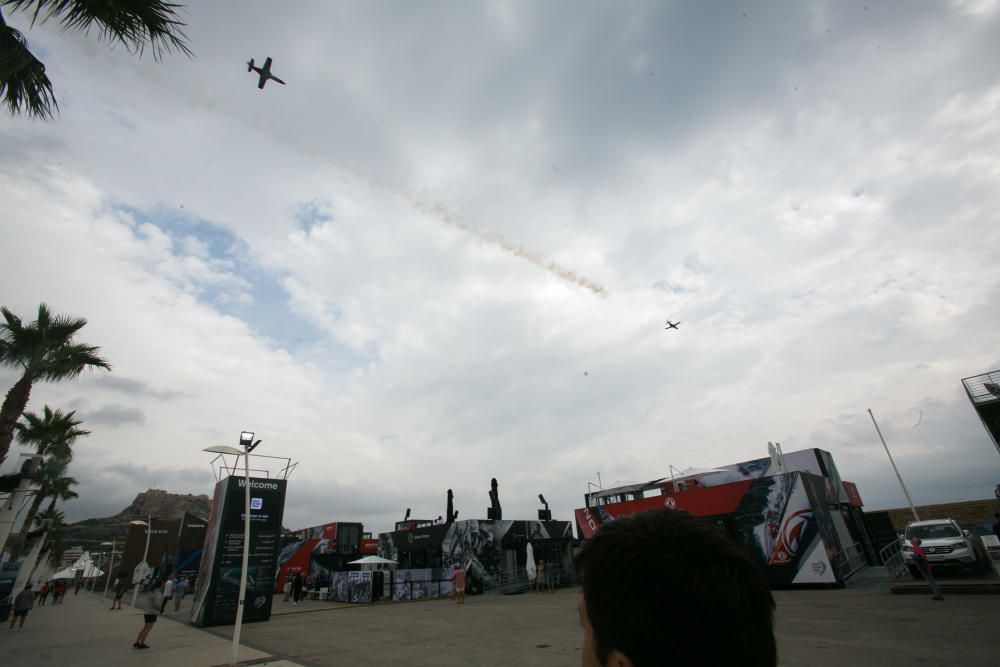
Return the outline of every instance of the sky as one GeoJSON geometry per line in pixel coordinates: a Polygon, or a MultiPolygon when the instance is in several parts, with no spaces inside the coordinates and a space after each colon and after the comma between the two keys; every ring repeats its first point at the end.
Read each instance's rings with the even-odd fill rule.
{"type": "MultiPolygon", "coordinates": [[[[1000,223],[1000,6],[999,2],[527,2],[299,3],[285,12],[263,3],[195,3],[181,11],[193,55],[139,56],[87,35],[3,11],[46,65],[60,108],[51,122],[0,115],[0,302],[30,321],[40,303],[89,321],[77,339],[100,347],[114,370],[34,388],[28,410],[74,409],[91,435],[78,441],[71,471],[81,497],[64,505],[68,520],[115,514],[147,487],[211,495],[214,479],[206,446],[235,443],[244,428],[263,440],[258,452],[299,461],[289,483],[284,524],[295,528],[332,521],[360,521],[372,532],[386,531],[410,508],[419,519],[441,516],[450,487],[461,518],[485,518],[491,477],[497,477],[505,518],[533,518],[543,492],[556,518],[570,521],[590,483],[608,486],[665,477],[673,467],[722,465],[767,456],[767,443],[829,450],[870,509],[904,506],[905,500],[866,410],[872,409],[916,504],[987,498],[1000,480],[999,454],[964,394],[960,379],[1000,367],[1000,223]],[[268,58],[285,83],[260,90],[244,62],[268,58]]],[[[11,387],[17,375],[4,368],[0,388],[11,387]]]]}

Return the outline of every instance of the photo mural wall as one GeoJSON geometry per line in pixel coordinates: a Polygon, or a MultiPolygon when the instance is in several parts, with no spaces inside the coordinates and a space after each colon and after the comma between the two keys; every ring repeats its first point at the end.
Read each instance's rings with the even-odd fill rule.
{"type": "Polygon", "coordinates": [[[566,521],[492,520],[463,520],[449,523],[379,534],[379,555],[400,563],[394,579],[393,599],[418,599],[422,597],[443,597],[451,594],[451,572],[455,564],[459,564],[466,570],[472,585],[487,589],[495,587],[499,573],[524,567],[524,545],[530,540],[538,553],[553,553],[549,558],[556,561],[558,570],[571,572],[569,543],[572,539],[572,524],[566,521]]]}
{"type": "Polygon", "coordinates": [[[842,546],[828,502],[829,484],[826,478],[804,472],[791,472],[713,486],[707,486],[665,495],[656,495],[636,500],[579,509],[575,511],[582,538],[589,539],[603,523],[644,511],[667,508],[687,511],[694,515],[712,520],[722,527],[758,562],[772,586],[840,583],[839,575],[833,565],[842,546]]]}
{"type": "Polygon", "coordinates": [[[329,591],[326,598],[331,601],[358,603],[372,602],[373,598],[373,571],[338,571],[330,573],[329,591]]]}
{"type": "Polygon", "coordinates": [[[753,480],[732,516],[732,531],[737,539],[763,568],[771,585],[777,587],[806,584],[838,583],[838,576],[833,565],[840,547],[840,542],[826,503],[826,481],[818,476],[801,473],[789,473],[753,480]]]}

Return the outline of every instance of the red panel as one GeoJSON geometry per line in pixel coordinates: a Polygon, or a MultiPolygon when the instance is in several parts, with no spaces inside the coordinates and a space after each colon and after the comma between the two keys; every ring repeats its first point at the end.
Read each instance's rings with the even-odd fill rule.
{"type": "Polygon", "coordinates": [[[590,539],[602,522],[601,518],[605,513],[614,519],[653,509],[669,508],[687,511],[696,516],[714,516],[731,514],[735,511],[753,481],[748,480],[711,487],[698,488],[666,495],[658,495],[631,501],[603,505],[598,508],[584,508],[575,510],[575,517],[585,539],[590,539]]]}
{"type": "Polygon", "coordinates": [[[318,539],[310,539],[305,541],[302,545],[280,568],[277,583],[277,590],[282,591],[286,578],[290,572],[301,571],[306,574],[309,572],[311,555],[319,541],[318,539]]]}
{"type": "Polygon", "coordinates": [[[843,481],[842,483],[847,494],[851,505],[855,507],[863,507],[863,503],[857,487],[853,482],[843,481]]]}
{"type": "Polygon", "coordinates": [[[361,538],[360,553],[365,554],[377,554],[378,548],[378,538],[361,538]]]}

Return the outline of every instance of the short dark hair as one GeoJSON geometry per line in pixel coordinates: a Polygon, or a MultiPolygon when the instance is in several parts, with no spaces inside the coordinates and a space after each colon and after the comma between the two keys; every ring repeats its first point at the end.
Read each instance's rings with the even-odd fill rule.
{"type": "Polygon", "coordinates": [[[685,512],[664,509],[645,512],[604,524],[582,550],[576,561],[582,570],[584,604],[593,632],[595,653],[603,665],[613,650],[621,651],[637,667],[663,664],[667,661],[686,664],[688,659],[702,663],[708,651],[714,664],[738,664],[744,667],[773,667],[778,661],[773,629],[774,601],[761,569],[718,528],[685,512]]]}

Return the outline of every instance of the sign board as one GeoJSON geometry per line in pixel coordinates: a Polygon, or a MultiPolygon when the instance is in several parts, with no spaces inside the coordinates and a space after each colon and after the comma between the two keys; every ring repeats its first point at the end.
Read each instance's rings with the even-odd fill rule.
{"type": "MultiPolygon", "coordinates": [[[[216,485],[195,591],[191,623],[202,626],[234,624],[237,616],[239,590],[242,570],[245,506],[245,481],[243,477],[229,476],[216,485]]],[[[280,550],[280,537],[286,489],[286,480],[251,478],[250,540],[244,622],[266,621],[270,617],[278,555],[280,550]]]]}
{"type": "Polygon", "coordinates": [[[138,564],[133,571],[132,582],[134,584],[138,584],[143,582],[148,579],[152,572],[152,568],[144,561],[138,564]]]}

